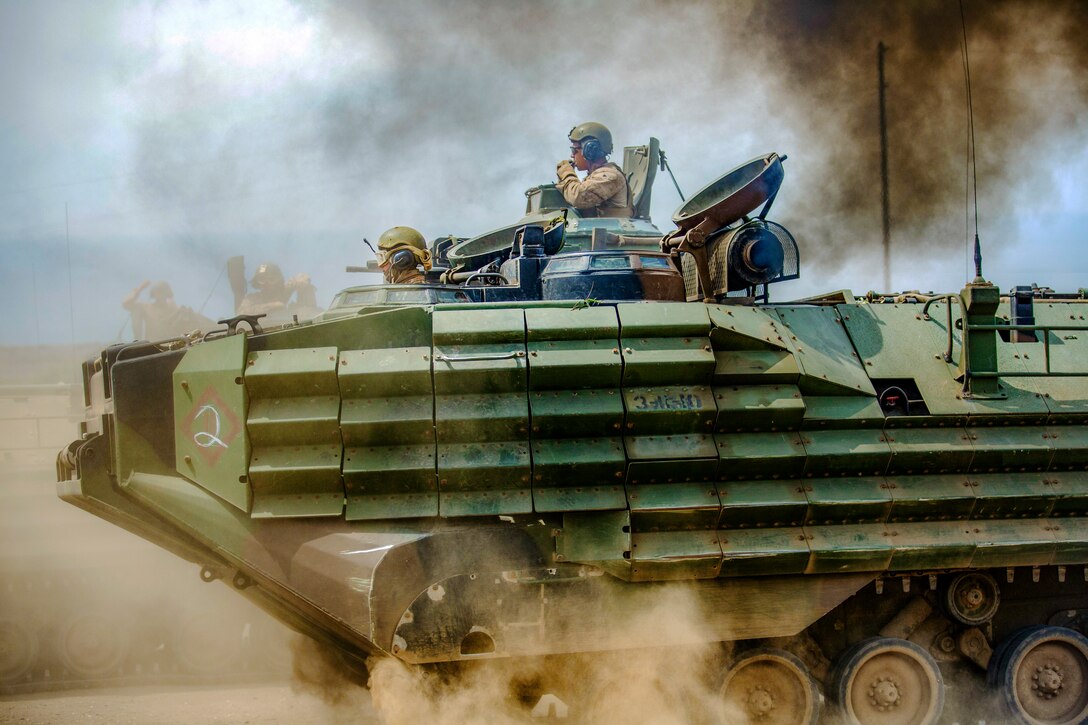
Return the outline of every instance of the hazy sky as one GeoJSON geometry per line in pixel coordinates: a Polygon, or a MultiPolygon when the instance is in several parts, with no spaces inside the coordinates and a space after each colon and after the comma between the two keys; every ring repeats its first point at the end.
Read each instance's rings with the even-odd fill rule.
{"type": "MultiPolygon", "coordinates": [[[[503,2],[69,2],[0,0],[0,344],[114,340],[126,324],[120,299],[144,278],[170,280],[178,301],[215,317],[228,313],[232,298],[220,272],[228,256],[245,255],[250,274],[261,261],[277,261],[287,274],[310,272],[323,305],[343,286],[365,281],[342,270],[371,256],[360,241],[396,224],[416,225],[428,238],[451,233],[471,237],[519,218],[527,187],[554,180],[554,163],[568,154],[566,132],[579,121],[600,120],[612,128],[618,147],[660,138],[685,193],[692,193],[736,165],[772,150],[787,154],[786,178],[771,217],[790,228],[801,245],[802,280],[779,287],[777,300],[846,286],[858,293],[882,286],[876,45],[888,44],[887,67],[894,287],[953,291],[964,283],[967,231],[967,122],[959,8],[956,2],[503,2]]],[[[1088,255],[1084,250],[1088,84],[1088,3],[965,1],[978,159],[979,222],[988,276],[1003,289],[1034,281],[1069,291],[1088,284],[1088,255]]],[[[653,218],[665,232],[680,200],[663,174],[654,190],[653,218]]]]}

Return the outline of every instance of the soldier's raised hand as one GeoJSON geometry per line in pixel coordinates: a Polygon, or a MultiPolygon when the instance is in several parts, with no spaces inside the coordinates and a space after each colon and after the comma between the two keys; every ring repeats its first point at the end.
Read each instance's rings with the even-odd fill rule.
{"type": "Polygon", "coordinates": [[[567,177],[572,175],[576,177],[577,175],[571,162],[569,159],[563,159],[557,163],[557,175],[560,181],[567,177]]]}

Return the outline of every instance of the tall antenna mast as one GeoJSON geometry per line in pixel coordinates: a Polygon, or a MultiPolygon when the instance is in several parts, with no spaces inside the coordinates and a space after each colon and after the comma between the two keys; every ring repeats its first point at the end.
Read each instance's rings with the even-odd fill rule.
{"type": "Polygon", "coordinates": [[[891,281],[890,217],[887,127],[886,118],[884,62],[886,47],[881,40],[878,44],[878,84],[881,161],[882,222],[883,236],[884,280],[884,290],[892,292],[891,281]]]}
{"type": "Polygon", "coordinates": [[[974,249],[975,275],[974,284],[984,284],[985,280],[982,275],[982,261],[981,246],[978,233],[977,173],[977,159],[975,145],[975,136],[973,122],[973,109],[967,37],[965,15],[962,0],[959,0],[959,5],[963,43],[962,50],[965,78],[967,107],[969,124],[968,130],[969,150],[969,161],[971,166],[973,195],[974,227],[974,249]]]}
{"type": "Polygon", "coordinates": [[[72,277],[71,246],[70,241],[69,222],[68,203],[65,201],[65,228],[67,259],[68,275],[68,285],[70,316],[71,351],[73,358],[75,355],[75,337],[74,314],[73,282],[72,277]]]}

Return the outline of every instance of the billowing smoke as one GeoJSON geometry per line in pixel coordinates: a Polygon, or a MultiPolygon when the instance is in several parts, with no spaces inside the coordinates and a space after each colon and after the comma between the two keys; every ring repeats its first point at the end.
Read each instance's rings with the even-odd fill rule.
{"type": "MultiPolygon", "coordinates": [[[[968,131],[959,3],[938,0],[810,3],[798,0],[693,4],[684,2],[518,3],[314,3],[212,4],[181,0],[168,3],[2,5],[0,84],[6,132],[0,135],[0,246],[5,262],[0,304],[8,310],[43,304],[41,333],[19,313],[4,320],[0,341],[111,339],[125,319],[118,300],[142,279],[169,279],[180,303],[213,317],[230,312],[230,294],[218,276],[227,257],[245,254],[250,274],[262,260],[313,276],[323,305],[338,288],[364,281],[341,270],[370,256],[360,241],[398,223],[416,226],[429,238],[452,233],[468,237],[508,224],[523,212],[525,188],[552,180],[554,162],[567,155],[566,131],[587,118],[609,124],[620,147],[659,137],[687,195],[738,164],[772,150],[787,154],[786,182],[771,215],[794,231],[802,247],[802,293],[825,290],[847,268],[861,287],[879,279],[881,220],[876,48],[885,45],[892,238],[899,286],[956,287],[969,230],[968,131]],[[71,268],[73,297],[90,303],[68,305],[66,268],[71,268]]],[[[980,229],[994,277],[1008,286],[1027,269],[1055,286],[1076,287],[1079,196],[1088,167],[1082,118],[1087,97],[1084,3],[964,0],[977,138],[980,229]],[[1044,262],[1061,253],[1062,265],[1044,262]]],[[[664,231],[680,201],[663,174],[654,191],[653,218],[664,231]]]]}
{"type": "Polygon", "coordinates": [[[862,245],[880,242],[877,41],[887,45],[885,71],[892,226],[895,245],[929,253],[952,250],[964,237],[969,122],[967,110],[963,40],[966,27],[972,88],[981,234],[985,234],[1008,209],[1042,205],[1057,194],[1055,173],[1067,157],[1088,140],[1078,118],[1088,102],[1084,71],[1088,63],[1088,49],[1083,42],[1088,6],[1072,2],[963,2],[944,2],[810,3],[803,0],[780,0],[756,5],[749,19],[775,87],[773,110],[787,116],[789,129],[798,135],[798,155],[809,174],[797,231],[819,244],[821,263],[835,264],[862,245]]]}

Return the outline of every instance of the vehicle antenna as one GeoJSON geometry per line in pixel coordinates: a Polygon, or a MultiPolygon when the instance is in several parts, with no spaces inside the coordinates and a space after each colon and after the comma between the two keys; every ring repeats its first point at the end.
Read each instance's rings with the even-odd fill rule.
{"type": "Polygon", "coordinates": [[[886,47],[881,40],[878,44],[878,85],[881,167],[882,227],[883,235],[884,289],[891,292],[890,202],[888,168],[888,144],[886,114],[886,98],[885,91],[887,87],[884,71],[886,47]]]}
{"type": "Polygon", "coordinates": [[[212,287],[198,311],[199,314],[203,314],[205,308],[218,286],[227,268],[225,263],[221,268],[219,273],[212,287]]]}
{"type": "Polygon", "coordinates": [[[680,197],[682,201],[687,201],[683,194],[667,161],[666,155],[664,149],[659,149],[660,167],[663,170],[667,170],[680,197]]]}
{"type": "Polygon", "coordinates": [[[368,239],[364,238],[363,241],[372,251],[377,257],[377,252],[373,245],[370,243],[368,239]]]}
{"type": "Polygon", "coordinates": [[[959,0],[959,6],[963,41],[962,46],[962,56],[964,68],[968,117],[968,164],[973,194],[974,228],[974,246],[975,278],[974,283],[978,284],[985,283],[982,273],[982,261],[981,246],[978,233],[977,173],[977,160],[975,144],[975,136],[973,124],[973,109],[965,15],[962,0],[959,0]]]}
{"type": "Polygon", "coordinates": [[[65,226],[66,242],[68,277],[68,291],[69,297],[70,321],[71,354],[75,358],[74,314],[73,281],[72,273],[71,252],[69,224],[69,220],[68,203],[65,201],[65,226]]]}
{"type": "Polygon", "coordinates": [[[34,313],[36,338],[36,344],[41,346],[41,327],[39,307],[39,300],[37,282],[36,261],[33,255],[31,257],[31,273],[33,302],[32,306],[34,313]]]}

